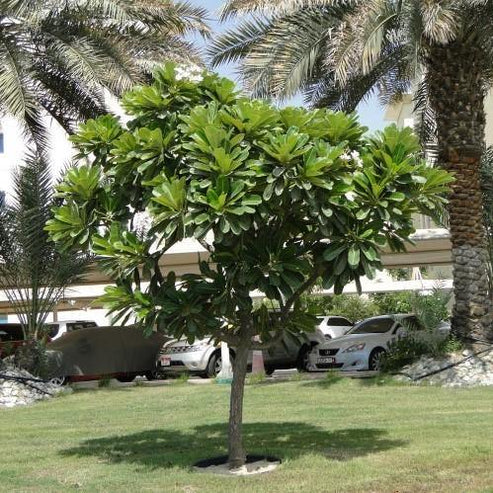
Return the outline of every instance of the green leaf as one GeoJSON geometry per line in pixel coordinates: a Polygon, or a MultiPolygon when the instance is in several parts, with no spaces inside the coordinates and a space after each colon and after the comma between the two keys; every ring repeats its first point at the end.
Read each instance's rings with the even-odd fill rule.
{"type": "Polygon", "coordinates": [[[348,263],[351,268],[357,267],[360,261],[360,250],[358,246],[354,245],[352,245],[348,252],[348,263]]]}
{"type": "Polygon", "coordinates": [[[340,243],[336,243],[329,245],[329,247],[324,251],[323,256],[324,260],[328,261],[329,262],[333,260],[348,248],[344,245],[340,245],[340,243]]]}

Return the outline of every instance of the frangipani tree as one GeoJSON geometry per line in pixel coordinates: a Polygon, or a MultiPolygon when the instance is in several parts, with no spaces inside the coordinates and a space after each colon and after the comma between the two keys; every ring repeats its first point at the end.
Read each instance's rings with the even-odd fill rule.
{"type": "Polygon", "coordinates": [[[452,178],[445,171],[428,168],[419,157],[419,145],[410,130],[391,127],[373,138],[366,138],[355,116],[323,110],[311,111],[301,108],[279,109],[265,102],[242,98],[231,81],[206,72],[191,74],[170,64],[155,72],[153,85],[137,88],[123,96],[122,106],[133,117],[125,127],[111,115],[88,121],[71,140],[80,149],[81,164],[69,171],[59,189],[61,201],[47,227],[53,239],[68,248],[90,249],[99,256],[103,268],[116,280],[116,286],[107,288],[104,301],[119,318],[135,315],[149,332],[154,327],[178,337],[196,338],[207,336],[228,342],[235,350],[229,429],[229,466],[241,466],[246,459],[241,436],[243,390],[249,349],[280,339],[285,331],[313,330],[315,319],[301,311],[297,300],[319,279],[339,293],[348,282],[371,275],[380,265],[379,250],[384,244],[401,251],[413,229],[411,214],[418,211],[439,215],[444,201],[442,196],[452,178]],[[200,263],[200,273],[184,275],[178,280],[172,272],[165,276],[158,265],[162,256],[181,239],[195,237],[210,253],[210,261],[200,263]],[[257,288],[281,307],[273,317],[264,306],[254,308],[250,293],[257,288]],[[135,217],[148,216],[149,228],[136,227],[135,217]],[[144,290],[142,280],[150,281],[144,290]],[[258,335],[263,343],[252,341],[258,335]]]}

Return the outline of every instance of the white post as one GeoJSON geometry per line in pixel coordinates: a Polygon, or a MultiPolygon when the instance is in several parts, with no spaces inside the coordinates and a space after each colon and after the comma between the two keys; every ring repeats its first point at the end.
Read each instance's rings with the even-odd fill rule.
{"type": "Polygon", "coordinates": [[[222,363],[221,365],[221,369],[216,378],[216,382],[218,383],[231,384],[233,375],[232,369],[229,348],[226,342],[221,341],[221,359],[222,363]]]}
{"type": "MultiPolygon", "coordinates": [[[[262,350],[253,350],[252,353],[252,374],[264,374],[265,376],[265,368],[264,363],[263,354],[262,350]]],[[[255,342],[260,342],[260,338],[258,335],[254,337],[255,342]]]]}

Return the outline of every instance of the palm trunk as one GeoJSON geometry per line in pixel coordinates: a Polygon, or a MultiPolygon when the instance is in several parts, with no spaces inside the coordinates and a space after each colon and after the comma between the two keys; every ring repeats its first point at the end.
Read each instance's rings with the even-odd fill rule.
{"type": "Polygon", "coordinates": [[[452,248],[454,291],[455,301],[452,318],[452,331],[460,336],[472,336],[484,339],[493,339],[492,322],[492,307],[488,290],[487,263],[487,251],[483,221],[480,176],[480,160],[484,145],[485,115],[484,107],[485,93],[483,78],[485,58],[479,48],[459,42],[455,42],[448,45],[430,47],[427,63],[430,101],[436,115],[439,158],[439,164],[455,175],[448,207],[452,248]]]}
{"type": "Polygon", "coordinates": [[[242,420],[244,389],[245,379],[247,371],[248,355],[251,343],[251,336],[248,332],[242,336],[236,349],[233,370],[233,376],[230,399],[229,434],[229,468],[237,468],[243,466],[246,460],[246,455],[243,447],[242,430],[242,420]]]}

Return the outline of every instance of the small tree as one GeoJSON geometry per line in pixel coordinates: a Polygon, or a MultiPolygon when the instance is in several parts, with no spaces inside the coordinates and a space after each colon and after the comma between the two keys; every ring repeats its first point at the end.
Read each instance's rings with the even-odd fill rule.
{"type": "Polygon", "coordinates": [[[42,329],[47,317],[63,294],[65,288],[80,279],[88,264],[90,257],[87,253],[60,251],[53,242],[49,241],[49,235],[43,228],[51,214],[51,209],[55,204],[53,184],[50,177],[49,166],[43,155],[32,155],[14,173],[13,198],[9,201],[3,201],[0,205],[0,287],[5,293],[23,328],[25,339],[29,342],[24,351],[27,370],[36,371],[40,348],[37,343],[45,334],[42,329]]]}
{"type": "Polygon", "coordinates": [[[439,213],[450,177],[443,171],[427,167],[418,157],[419,147],[410,130],[391,127],[373,138],[366,138],[355,116],[323,110],[311,111],[301,108],[278,109],[268,103],[239,97],[231,81],[210,73],[192,74],[168,64],[156,72],[153,85],[134,89],[123,98],[123,107],[134,118],[124,127],[112,115],[88,121],[72,139],[79,149],[81,158],[91,157],[91,161],[69,171],[59,189],[63,202],[47,225],[53,239],[69,248],[91,248],[99,257],[103,268],[115,278],[117,285],[106,289],[105,302],[121,318],[135,315],[149,331],[154,327],[180,337],[192,339],[211,335],[235,348],[229,429],[229,466],[243,465],[245,460],[241,431],[243,392],[249,349],[276,342],[287,331],[313,330],[315,318],[300,309],[299,298],[321,277],[324,286],[340,293],[347,282],[371,275],[380,264],[378,249],[385,244],[400,251],[413,228],[411,214],[415,212],[439,213]],[[183,275],[178,283],[173,271],[164,277],[158,262],[177,241],[194,236],[210,253],[210,260],[199,262],[200,273],[183,275]],[[273,317],[264,304],[254,306],[249,293],[257,288],[281,307],[273,317]],[[136,227],[143,215],[148,219],[148,227],[136,227]],[[144,289],[142,279],[150,282],[144,289]],[[253,342],[258,335],[262,342],[253,342]]]}

